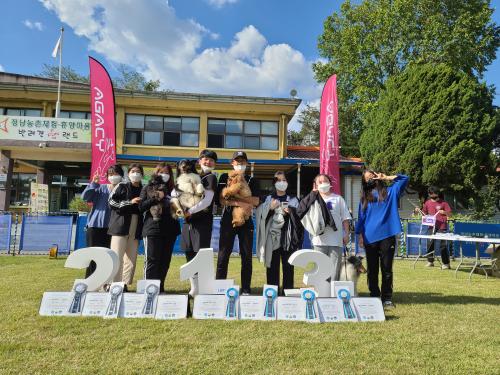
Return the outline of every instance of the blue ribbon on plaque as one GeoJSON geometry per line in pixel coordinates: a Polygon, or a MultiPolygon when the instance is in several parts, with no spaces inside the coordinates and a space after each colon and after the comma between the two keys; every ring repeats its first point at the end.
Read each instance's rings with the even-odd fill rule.
{"type": "Polygon", "coordinates": [[[273,288],[268,288],[264,291],[264,295],[266,298],[266,302],[265,307],[264,316],[270,318],[274,318],[275,316],[274,301],[277,296],[277,291],[273,288]]]}
{"type": "Polygon", "coordinates": [[[344,317],[347,319],[352,319],[356,318],[356,316],[352,308],[350,303],[351,297],[350,292],[346,289],[339,289],[337,293],[338,297],[342,302],[343,303],[343,307],[344,317]]]}
{"type": "Polygon", "coordinates": [[[316,297],[314,291],[310,290],[304,290],[302,293],[302,297],[306,302],[306,318],[307,320],[312,319],[316,319],[317,317],[316,312],[314,306],[314,301],[316,297]]]}
{"type": "Polygon", "coordinates": [[[226,290],[226,295],[228,299],[228,301],[226,309],[226,317],[229,318],[236,318],[236,300],[239,294],[238,290],[236,288],[232,287],[226,290]]]}

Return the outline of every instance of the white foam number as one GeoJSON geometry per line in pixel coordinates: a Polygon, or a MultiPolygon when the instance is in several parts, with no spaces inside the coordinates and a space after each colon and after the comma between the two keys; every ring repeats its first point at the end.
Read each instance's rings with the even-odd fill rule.
{"type": "Polygon", "coordinates": [[[86,279],[82,280],[87,286],[87,291],[96,291],[107,283],[111,283],[115,275],[118,271],[119,265],[118,255],[110,249],[102,247],[88,247],[86,248],[82,248],[70,254],[65,263],[65,267],[81,269],[88,267],[91,261],[96,262],[96,270],[86,279]]]}
{"type": "Polygon", "coordinates": [[[330,283],[326,280],[332,277],[333,270],[331,261],[329,257],[321,252],[303,249],[295,252],[290,256],[289,263],[294,266],[305,268],[310,263],[314,263],[314,268],[310,271],[304,272],[303,281],[305,285],[313,287],[318,293],[320,297],[330,297],[331,291],[330,283]]]}
{"type": "Polygon", "coordinates": [[[198,282],[199,294],[213,294],[215,289],[215,279],[213,255],[213,251],[212,247],[207,249],[200,249],[195,257],[189,262],[180,267],[180,281],[186,280],[198,274],[198,282]]]}

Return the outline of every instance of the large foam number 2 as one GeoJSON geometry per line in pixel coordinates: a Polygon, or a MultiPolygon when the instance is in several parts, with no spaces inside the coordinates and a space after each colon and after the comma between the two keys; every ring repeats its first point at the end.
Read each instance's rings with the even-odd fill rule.
{"type": "Polygon", "coordinates": [[[84,280],[87,286],[87,291],[96,291],[107,283],[111,283],[119,267],[119,259],[117,254],[110,249],[102,247],[89,247],[85,248],[82,248],[70,254],[65,263],[65,267],[70,268],[75,268],[80,269],[88,267],[91,261],[96,262],[96,269],[93,274],[84,280]]]}
{"type": "Polygon", "coordinates": [[[330,283],[327,279],[331,278],[333,273],[332,264],[330,258],[326,255],[317,251],[309,250],[299,250],[295,252],[290,256],[289,261],[290,265],[298,266],[302,268],[306,267],[308,263],[314,263],[314,268],[310,271],[304,272],[303,280],[304,284],[315,288],[319,295],[319,297],[330,297],[331,291],[330,283]]]}
{"type": "Polygon", "coordinates": [[[200,249],[195,257],[189,262],[180,267],[180,280],[186,280],[198,274],[198,282],[199,294],[213,294],[215,289],[215,279],[213,255],[213,249],[209,248],[207,249],[200,249]]]}

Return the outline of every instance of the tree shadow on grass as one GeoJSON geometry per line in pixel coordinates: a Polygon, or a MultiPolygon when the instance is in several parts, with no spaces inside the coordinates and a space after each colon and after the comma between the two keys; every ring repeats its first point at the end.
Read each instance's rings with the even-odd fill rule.
{"type": "Polygon", "coordinates": [[[429,304],[436,303],[450,305],[482,304],[500,306],[500,298],[490,297],[483,297],[467,295],[443,295],[442,293],[428,292],[395,292],[393,302],[403,304],[429,304]]]}

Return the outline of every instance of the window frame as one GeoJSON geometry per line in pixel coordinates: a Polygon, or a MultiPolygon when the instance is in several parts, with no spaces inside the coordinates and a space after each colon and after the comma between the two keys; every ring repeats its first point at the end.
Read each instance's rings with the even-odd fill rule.
{"type": "MultiPolygon", "coordinates": [[[[207,147],[212,148],[222,148],[234,150],[239,149],[270,151],[279,151],[279,140],[280,136],[279,131],[279,121],[265,120],[257,120],[225,118],[219,118],[216,117],[212,118],[208,118],[207,125],[207,147]],[[227,132],[227,121],[242,121],[242,133],[227,132]],[[241,136],[241,147],[228,147],[226,142],[227,136],[241,136]],[[265,137],[276,138],[276,149],[262,148],[262,138],[265,137]],[[214,132],[210,130],[210,121],[224,121],[224,132],[214,132]],[[259,133],[251,133],[247,134],[245,127],[246,122],[259,122],[259,133]],[[262,124],[266,122],[276,124],[276,135],[269,134],[262,131],[262,124]],[[209,136],[223,136],[223,147],[216,147],[209,143],[209,136]],[[259,142],[259,148],[247,148],[245,142],[246,137],[258,138],[259,142]]],[[[216,124],[220,126],[222,124],[216,124]]]]}
{"type": "MultiPolygon", "coordinates": [[[[200,141],[200,117],[192,116],[176,116],[172,115],[168,116],[151,114],[127,113],[125,114],[124,139],[124,145],[131,146],[175,147],[184,147],[195,148],[199,147],[200,141]],[[142,128],[127,128],[127,118],[130,116],[143,116],[142,124],[142,128]],[[146,122],[148,117],[158,117],[162,119],[162,129],[151,129],[146,128],[146,122]],[[160,133],[160,140],[159,144],[145,144],[145,132],[153,132],[160,133]],[[137,132],[141,133],[141,143],[126,143],[127,136],[127,132],[137,132]],[[196,134],[196,145],[184,145],[182,142],[183,134],[196,134]],[[177,145],[166,145],[166,133],[177,133],[179,141],[177,145]],[[197,130],[183,130],[184,119],[192,120],[193,119],[197,120],[197,130]],[[166,126],[168,118],[176,119],[180,119],[179,123],[180,125],[180,130],[174,129],[167,129],[166,126]]],[[[192,125],[194,124],[190,122],[186,124],[192,125]]]]}

